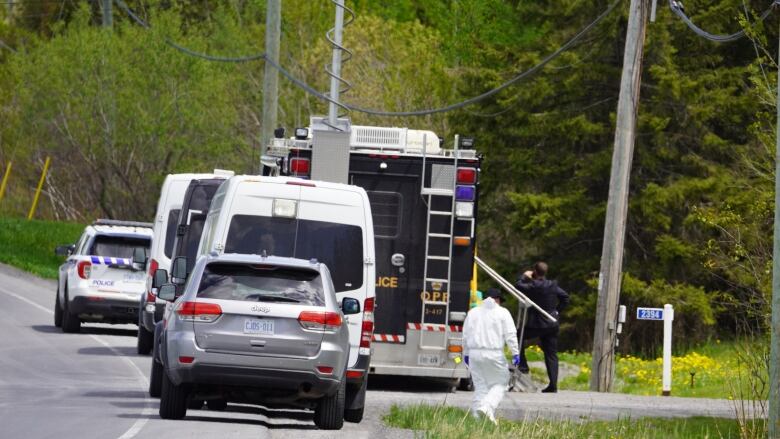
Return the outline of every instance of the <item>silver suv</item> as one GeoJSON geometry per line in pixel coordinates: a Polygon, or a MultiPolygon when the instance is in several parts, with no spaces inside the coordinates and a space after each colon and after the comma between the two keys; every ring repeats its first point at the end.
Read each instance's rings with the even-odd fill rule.
{"type": "MultiPolygon", "coordinates": [[[[348,329],[343,315],[361,312],[358,300],[346,297],[338,303],[329,271],[323,263],[291,258],[229,254],[205,256],[198,260],[180,297],[176,298],[176,285],[164,284],[158,294],[161,299],[175,300],[165,317],[160,349],[162,364],[152,368],[153,379],[161,378],[162,388],[159,415],[165,419],[179,419],[185,417],[188,406],[199,406],[203,400],[211,407],[224,407],[227,402],[261,404],[267,407],[290,407],[314,409],[314,423],[322,429],[341,429],[344,419],[346,369],[349,352],[348,329]]],[[[173,263],[172,280],[177,281],[177,262],[173,263]]]]}

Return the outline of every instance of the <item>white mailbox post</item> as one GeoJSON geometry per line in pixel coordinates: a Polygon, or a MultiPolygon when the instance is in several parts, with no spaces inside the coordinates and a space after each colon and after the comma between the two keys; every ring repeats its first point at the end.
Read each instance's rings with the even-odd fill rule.
{"type": "Polygon", "coordinates": [[[659,308],[655,308],[637,307],[637,319],[642,320],[663,320],[663,349],[662,392],[662,396],[669,396],[671,391],[672,375],[672,356],[671,352],[672,344],[672,324],[674,317],[674,311],[672,304],[665,304],[663,309],[659,308]]]}

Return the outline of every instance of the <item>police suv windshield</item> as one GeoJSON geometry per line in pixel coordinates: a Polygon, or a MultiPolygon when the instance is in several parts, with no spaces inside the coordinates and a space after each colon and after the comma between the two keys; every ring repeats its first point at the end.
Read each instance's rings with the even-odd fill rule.
{"type": "Polygon", "coordinates": [[[102,235],[98,235],[94,239],[89,255],[122,258],[132,258],[134,249],[139,247],[149,249],[150,247],[150,239],[146,238],[136,238],[102,235]]]}
{"type": "Polygon", "coordinates": [[[273,302],[317,306],[325,306],[325,300],[321,276],[317,270],[274,266],[270,265],[257,265],[218,263],[211,263],[205,267],[198,290],[197,296],[203,298],[260,302],[273,302]]]}
{"type": "Polygon", "coordinates": [[[362,230],[359,226],[301,219],[257,216],[253,215],[234,215],[231,221],[225,246],[225,253],[254,254],[262,255],[264,251],[269,255],[310,259],[314,258],[328,267],[332,276],[335,291],[339,292],[357,289],[363,285],[363,249],[362,230]]]}

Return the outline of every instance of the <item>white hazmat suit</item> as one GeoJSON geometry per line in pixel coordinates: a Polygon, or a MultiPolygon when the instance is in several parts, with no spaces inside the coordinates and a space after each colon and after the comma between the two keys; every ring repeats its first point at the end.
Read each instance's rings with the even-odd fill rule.
{"type": "Polygon", "coordinates": [[[495,411],[503,398],[510,378],[507,361],[504,355],[504,345],[508,346],[513,356],[519,354],[516,330],[511,316],[508,310],[502,307],[492,298],[487,298],[477,307],[469,311],[463,325],[464,349],[464,356],[468,357],[472,380],[474,385],[474,397],[472,407],[472,414],[484,413],[491,421],[495,422],[495,411]]]}

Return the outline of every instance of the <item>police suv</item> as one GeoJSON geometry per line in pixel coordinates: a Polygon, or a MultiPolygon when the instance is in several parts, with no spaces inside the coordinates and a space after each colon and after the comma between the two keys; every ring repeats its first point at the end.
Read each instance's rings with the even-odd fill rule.
{"type": "Polygon", "coordinates": [[[145,289],[145,276],[143,264],[133,264],[134,253],[144,255],[150,246],[152,234],[152,224],[148,223],[99,219],[86,227],[78,243],[56,247],[55,253],[68,258],[59,268],[58,286],[54,310],[54,324],[68,334],[79,332],[81,322],[95,322],[121,324],[137,322],[139,299],[145,289]]]}

